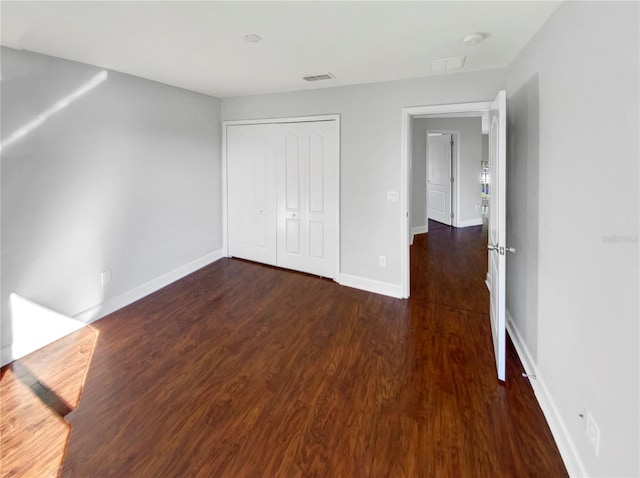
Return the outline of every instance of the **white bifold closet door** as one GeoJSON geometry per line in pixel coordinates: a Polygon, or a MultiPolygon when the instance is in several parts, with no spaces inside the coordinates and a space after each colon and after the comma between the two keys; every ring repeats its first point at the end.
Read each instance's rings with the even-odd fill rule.
{"type": "Polygon", "coordinates": [[[236,125],[227,127],[227,181],[228,203],[228,241],[229,255],[272,265],[276,265],[276,168],[274,144],[271,125],[236,125]]]}
{"type": "Polygon", "coordinates": [[[336,120],[307,122],[243,125],[231,125],[227,127],[228,219],[229,255],[337,279],[338,267],[339,227],[338,134],[336,120]]]}

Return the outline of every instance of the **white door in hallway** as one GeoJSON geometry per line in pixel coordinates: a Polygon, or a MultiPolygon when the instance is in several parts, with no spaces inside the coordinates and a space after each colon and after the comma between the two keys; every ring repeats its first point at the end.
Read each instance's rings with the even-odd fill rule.
{"type": "Polygon", "coordinates": [[[272,125],[256,125],[231,125],[227,127],[226,146],[227,151],[228,243],[228,255],[235,257],[242,258],[276,266],[276,166],[272,125]]]}
{"type": "Polygon", "coordinates": [[[337,280],[339,267],[339,132],[337,120],[227,125],[227,165],[228,255],[305,272],[337,280]]]}
{"type": "Polygon", "coordinates": [[[506,329],[505,306],[506,272],[506,254],[509,250],[505,242],[506,238],[506,93],[503,89],[498,94],[490,110],[489,117],[489,161],[490,175],[488,245],[488,266],[487,283],[490,293],[490,317],[498,380],[505,381],[506,352],[506,329]]]}
{"type": "Polygon", "coordinates": [[[452,134],[428,133],[427,138],[427,218],[449,225],[452,224],[451,208],[452,173],[452,134]]]}
{"type": "Polygon", "coordinates": [[[326,277],[336,278],[336,262],[338,254],[338,149],[335,121],[325,121],[324,122],[292,123],[278,125],[276,160],[278,173],[277,204],[277,264],[282,267],[293,269],[326,277]]]}

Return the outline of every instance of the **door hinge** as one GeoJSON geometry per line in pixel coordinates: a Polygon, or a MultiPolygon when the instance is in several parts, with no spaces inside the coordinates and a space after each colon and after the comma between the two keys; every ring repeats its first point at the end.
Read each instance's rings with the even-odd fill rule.
{"type": "Polygon", "coordinates": [[[454,218],[454,214],[452,213],[450,213],[450,218],[453,219],[454,218]]]}
{"type": "Polygon", "coordinates": [[[450,142],[450,146],[453,147],[454,145],[454,143],[452,139],[450,142]]]}
{"type": "Polygon", "coordinates": [[[450,177],[450,182],[454,182],[454,178],[452,177],[450,177]]]}

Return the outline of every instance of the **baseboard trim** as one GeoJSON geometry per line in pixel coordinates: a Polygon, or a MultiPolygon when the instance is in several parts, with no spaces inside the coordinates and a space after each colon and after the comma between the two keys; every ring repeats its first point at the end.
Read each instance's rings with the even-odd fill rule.
{"type": "MultiPolygon", "coordinates": [[[[80,328],[137,301],[178,280],[226,256],[225,252],[220,249],[188,263],[115,297],[74,315],[69,318],[81,322],[80,328]]],[[[51,337],[51,342],[40,344],[32,350],[27,350],[18,356],[13,354],[13,344],[9,344],[0,350],[0,362],[3,366],[67,335],[73,331],[66,330],[60,334],[51,337]]]]}
{"type": "Polygon", "coordinates": [[[224,251],[220,249],[188,263],[117,296],[72,316],[74,319],[79,320],[88,324],[97,320],[139,300],[194,272],[199,269],[216,261],[225,256],[224,251]]]}
{"type": "Polygon", "coordinates": [[[402,292],[402,288],[400,285],[388,283],[356,276],[340,273],[338,283],[341,285],[392,297],[397,298],[404,298],[402,292]]]}
{"type": "Polygon", "coordinates": [[[530,380],[535,395],[551,431],[568,472],[571,477],[584,477],[588,475],[574,443],[542,376],[508,309],[506,313],[507,329],[519,357],[527,374],[536,376],[530,380]]]}
{"type": "Polygon", "coordinates": [[[483,221],[482,218],[477,218],[475,219],[471,219],[463,221],[458,221],[456,227],[461,228],[475,226],[479,226],[483,225],[483,221]]]}
{"type": "Polygon", "coordinates": [[[414,237],[414,236],[418,234],[427,233],[428,231],[428,227],[426,226],[418,226],[412,228],[411,231],[410,245],[413,245],[414,237]]]}

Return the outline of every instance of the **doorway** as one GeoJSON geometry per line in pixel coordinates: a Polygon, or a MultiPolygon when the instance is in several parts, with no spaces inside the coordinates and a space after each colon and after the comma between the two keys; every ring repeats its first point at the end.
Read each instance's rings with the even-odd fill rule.
{"type": "Polygon", "coordinates": [[[411,153],[412,137],[412,124],[415,118],[421,115],[463,116],[481,113],[486,120],[486,124],[489,134],[489,150],[488,159],[492,184],[492,191],[489,198],[488,248],[486,283],[489,293],[490,304],[489,311],[498,379],[505,380],[505,342],[506,332],[504,299],[506,283],[506,252],[516,252],[513,248],[507,247],[505,242],[506,234],[506,194],[506,91],[500,90],[493,102],[484,102],[403,108],[402,113],[401,191],[401,267],[402,271],[401,284],[404,298],[410,296],[410,276],[411,272],[409,251],[411,227],[412,159],[411,153]]]}
{"type": "MultiPolygon", "coordinates": [[[[460,117],[479,117],[484,118],[492,106],[492,102],[477,102],[472,103],[411,107],[402,109],[402,146],[401,169],[401,209],[403,213],[401,219],[401,284],[404,297],[410,297],[410,253],[409,248],[413,235],[412,220],[415,216],[412,200],[417,185],[413,183],[414,170],[412,158],[413,154],[412,146],[415,132],[413,128],[415,120],[434,119],[448,119],[460,117]]],[[[456,207],[454,207],[454,219],[453,224],[460,226],[472,225],[472,223],[464,223],[456,218],[456,207]]],[[[425,209],[424,218],[424,229],[428,231],[427,215],[425,209]]],[[[458,193],[456,199],[459,204],[458,193]]],[[[480,190],[477,195],[480,197],[480,190]]],[[[426,197],[426,193],[421,197],[426,197]]]]}

